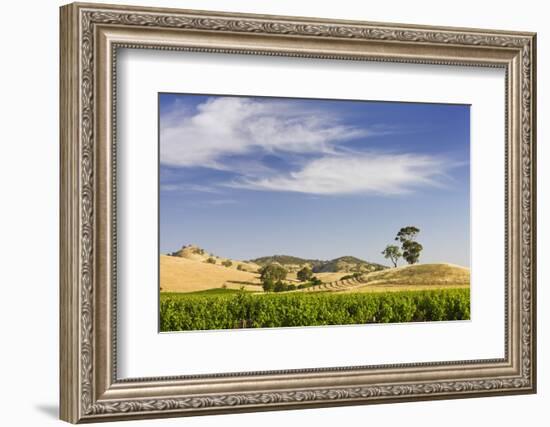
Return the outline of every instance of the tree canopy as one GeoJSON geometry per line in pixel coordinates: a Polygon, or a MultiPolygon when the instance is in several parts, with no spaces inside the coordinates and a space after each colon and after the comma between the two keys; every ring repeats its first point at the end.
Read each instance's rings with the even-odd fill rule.
{"type": "Polygon", "coordinates": [[[263,267],[259,270],[260,274],[260,278],[262,282],[269,281],[276,282],[281,281],[285,279],[287,274],[287,270],[280,265],[276,264],[270,264],[263,267]]]}
{"type": "Polygon", "coordinates": [[[304,266],[302,269],[297,272],[297,278],[302,282],[308,281],[313,275],[312,269],[307,266],[304,266]]]}
{"type": "Polygon", "coordinates": [[[413,241],[415,240],[417,235],[420,231],[417,227],[413,226],[405,226],[407,227],[402,227],[397,234],[395,238],[396,241],[401,241],[399,242],[403,243],[406,241],[413,241]]]}
{"type": "Polygon", "coordinates": [[[395,238],[395,240],[401,242],[402,255],[405,260],[410,264],[414,264],[418,262],[423,247],[420,243],[416,242],[416,238],[420,231],[420,229],[414,226],[407,226],[400,229],[395,238]]]}
{"type": "Polygon", "coordinates": [[[398,259],[402,256],[402,253],[400,249],[397,245],[387,245],[385,249],[382,252],[382,253],[386,259],[390,259],[394,266],[395,267],[397,267],[397,263],[398,259]]]}
{"type": "Polygon", "coordinates": [[[403,248],[403,258],[410,264],[414,264],[418,262],[420,255],[421,250],[422,251],[423,247],[421,244],[415,241],[405,241],[402,246],[403,248]]]}

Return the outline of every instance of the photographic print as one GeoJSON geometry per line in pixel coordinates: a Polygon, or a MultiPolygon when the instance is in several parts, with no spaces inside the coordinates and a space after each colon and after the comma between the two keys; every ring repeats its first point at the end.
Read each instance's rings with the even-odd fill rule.
{"type": "Polygon", "coordinates": [[[161,332],[253,328],[298,327],[466,320],[470,319],[470,105],[327,99],[313,99],[173,93],[159,93],[159,320],[161,332]]]}

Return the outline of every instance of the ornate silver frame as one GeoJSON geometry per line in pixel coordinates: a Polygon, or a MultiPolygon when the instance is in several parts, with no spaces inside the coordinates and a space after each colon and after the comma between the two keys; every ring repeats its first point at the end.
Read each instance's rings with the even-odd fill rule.
{"type": "Polygon", "coordinates": [[[536,209],[535,160],[535,34],[531,33],[360,22],[91,4],[73,4],[61,7],[61,30],[60,133],[61,137],[60,346],[61,418],[71,423],[298,408],[529,393],[536,391],[535,288],[536,209]],[[185,377],[118,380],[116,372],[116,223],[115,152],[116,52],[119,47],[160,49],[340,59],[501,67],[506,70],[506,177],[506,308],[505,358],[451,362],[222,374],[185,377]]]}

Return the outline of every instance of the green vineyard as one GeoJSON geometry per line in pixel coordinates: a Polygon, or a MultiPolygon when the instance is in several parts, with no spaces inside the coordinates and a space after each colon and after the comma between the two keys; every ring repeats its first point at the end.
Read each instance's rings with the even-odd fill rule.
{"type": "Polygon", "coordinates": [[[260,294],[241,291],[234,292],[196,293],[160,293],[160,328],[162,332],[175,331],[276,327],[286,327],[382,323],[466,320],[470,319],[470,289],[462,289],[443,289],[424,291],[413,291],[374,293],[345,293],[323,292],[307,294],[301,293],[272,293],[260,294]]]}

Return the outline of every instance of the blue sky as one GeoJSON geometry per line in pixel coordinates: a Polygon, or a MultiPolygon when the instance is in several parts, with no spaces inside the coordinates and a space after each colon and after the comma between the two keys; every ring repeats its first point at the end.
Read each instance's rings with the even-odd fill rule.
{"type": "Polygon", "coordinates": [[[421,230],[417,240],[425,246],[419,262],[449,262],[469,267],[470,153],[470,106],[464,105],[356,101],[177,94],[159,94],[160,176],[160,252],[167,253],[192,243],[218,255],[235,259],[249,259],[272,254],[286,254],[308,258],[329,259],[345,255],[352,255],[374,262],[388,264],[380,253],[402,226],[415,225],[421,230]]]}

